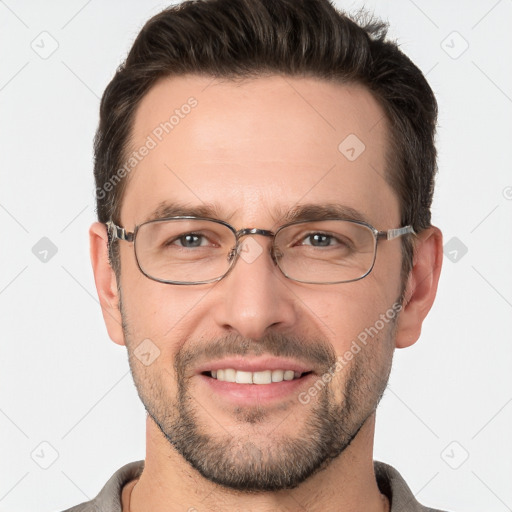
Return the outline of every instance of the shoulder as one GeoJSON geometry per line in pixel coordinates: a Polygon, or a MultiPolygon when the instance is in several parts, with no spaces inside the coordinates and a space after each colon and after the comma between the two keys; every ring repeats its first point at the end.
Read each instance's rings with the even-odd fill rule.
{"type": "Polygon", "coordinates": [[[391,466],[382,462],[374,461],[374,468],[377,481],[380,491],[388,497],[391,505],[390,512],[443,512],[443,511],[426,507],[419,503],[416,498],[399,472],[391,466]]]}
{"type": "Polygon", "coordinates": [[[144,467],[144,461],[137,461],[125,465],[116,471],[110,478],[98,494],[94,499],[80,504],[68,509],[62,512],[122,512],[121,503],[121,495],[124,485],[130,481],[139,477],[144,467]]]}

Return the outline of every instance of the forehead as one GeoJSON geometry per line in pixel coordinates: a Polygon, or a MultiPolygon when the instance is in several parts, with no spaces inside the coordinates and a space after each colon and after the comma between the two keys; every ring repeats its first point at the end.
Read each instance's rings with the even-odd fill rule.
{"type": "Polygon", "coordinates": [[[301,204],[340,204],[359,211],[378,227],[395,225],[399,218],[398,201],[384,178],[386,170],[387,129],[383,111],[371,94],[361,86],[339,84],[313,78],[273,76],[235,82],[194,75],[162,79],[146,95],[137,108],[127,157],[137,162],[129,172],[120,219],[128,228],[143,221],[162,203],[207,207],[215,211],[219,217],[244,226],[274,220],[288,210],[301,204]]]}

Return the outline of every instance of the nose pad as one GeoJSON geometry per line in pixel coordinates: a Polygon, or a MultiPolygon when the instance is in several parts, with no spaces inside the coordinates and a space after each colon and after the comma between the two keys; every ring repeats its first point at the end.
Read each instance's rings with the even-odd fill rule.
{"type": "Polygon", "coordinates": [[[236,265],[238,261],[242,255],[245,240],[238,240],[235,246],[231,248],[227,255],[227,260],[229,265],[229,269],[226,275],[230,273],[236,265]]]}
{"type": "Polygon", "coordinates": [[[269,249],[271,257],[276,267],[280,269],[279,262],[282,258],[284,254],[283,253],[279,248],[272,245],[273,246],[269,249]]]}
{"type": "Polygon", "coordinates": [[[238,258],[240,250],[238,242],[234,247],[232,247],[227,256],[228,263],[231,265],[234,263],[234,259],[238,258]]]}

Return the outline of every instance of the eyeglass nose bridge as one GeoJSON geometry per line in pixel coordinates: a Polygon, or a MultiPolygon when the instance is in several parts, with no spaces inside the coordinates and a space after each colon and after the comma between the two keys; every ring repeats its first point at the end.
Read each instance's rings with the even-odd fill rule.
{"type": "MultiPolygon", "coordinates": [[[[243,246],[240,242],[242,237],[253,235],[257,235],[264,236],[272,238],[273,243],[275,239],[275,232],[268,230],[261,229],[257,228],[244,228],[235,232],[236,244],[228,256],[228,260],[234,264],[235,262],[231,260],[238,258],[243,246]]],[[[274,253],[274,242],[270,252],[273,260],[276,264],[276,256],[274,253]]]]}
{"type": "Polygon", "coordinates": [[[270,237],[274,237],[275,233],[273,231],[260,229],[256,228],[246,228],[236,231],[236,235],[237,243],[241,237],[251,235],[258,235],[270,237]]]}

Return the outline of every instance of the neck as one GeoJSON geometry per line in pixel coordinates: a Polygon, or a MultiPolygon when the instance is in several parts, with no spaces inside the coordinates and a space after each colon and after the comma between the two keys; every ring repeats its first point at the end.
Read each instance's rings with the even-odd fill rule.
{"type": "Polygon", "coordinates": [[[185,511],[198,512],[202,510],[233,512],[237,510],[247,510],[262,512],[274,510],[285,511],[307,510],[313,512],[332,510],[378,512],[388,510],[387,502],[378,489],[373,466],[373,443],[375,415],[371,415],[348,448],[323,470],[318,472],[294,489],[274,492],[246,493],[226,489],[206,479],[188,464],[172,447],[149,416],[147,420],[147,445],[144,471],[137,482],[126,486],[123,495],[123,512],[170,512],[185,511]]]}

